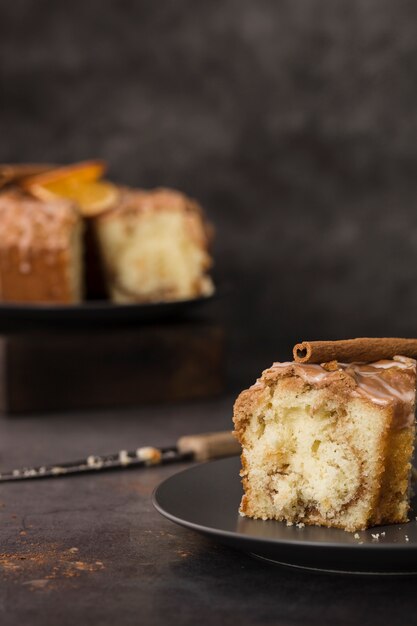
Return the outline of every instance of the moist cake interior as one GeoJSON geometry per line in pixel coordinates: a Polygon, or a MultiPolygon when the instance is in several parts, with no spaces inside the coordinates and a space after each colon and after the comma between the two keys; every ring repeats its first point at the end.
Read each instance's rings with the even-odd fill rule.
{"type": "Polygon", "coordinates": [[[207,248],[206,234],[200,212],[188,206],[186,197],[176,192],[166,190],[146,193],[134,192],[127,195],[127,199],[118,209],[103,216],[96,221],[97,234],[100,243],[111,296],[117,302],[172,300],[179,300],[212,293],[213,285],[207,271],[212,263],[207,248]]]}

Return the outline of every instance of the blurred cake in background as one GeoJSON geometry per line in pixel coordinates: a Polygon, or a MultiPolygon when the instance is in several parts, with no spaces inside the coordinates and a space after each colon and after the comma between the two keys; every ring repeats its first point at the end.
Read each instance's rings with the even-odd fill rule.
{"type": "Polygon", "coordinates": [[[0,249],[0,301],[68,303],[81,301],[83,292],[90,298],[109,297],[115,302],[156,302],[180,300],[210,295],[215,290],[208,271],[212,264],[209,248],[212,232],[199,205],[178,191],[163,189],[148,191],[122,188],[103,179],[106,167],[102,161],[89,161],[63,167],[41,166],[0,166],[0,249]]]}
{"type": "Polygon", "coordinates": [[[114,208],[94,218],[94,226],[102,256],[110,297],[116,302],[146,302],[180,300],[209,295],[213,292],[213,283],[207,273],[212,263],[209,252],[210,230],[205,221],[200,206],[182,193],[166,189],[158,189],[153,191],[123,190],[119,203],[114,208]]]}
{"type": "Polygon", "coordinates": [[[59,198],[43,201],[30,197],[17,190],[0,193],[0,300],[12,302],[39,302],[76,303],[82,299],[82,220],[72,201],[59,198]]]}

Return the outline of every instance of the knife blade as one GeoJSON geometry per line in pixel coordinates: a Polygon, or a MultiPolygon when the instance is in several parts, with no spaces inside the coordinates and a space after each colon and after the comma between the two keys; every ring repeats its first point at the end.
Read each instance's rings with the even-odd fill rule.
{"type": "Polygon", "coordinates": [[[177,462],[192,461],[206,461],[217,458],[236,455],[240,453],[240,446],[230,430],[222,432],[206,433],[180,437],[174,446],[160,448],[151,446],[144,446],[130,451],[124,450],[108,455],[91,455],[81,460],[56,464],[51,464],[32,467],[26,467],[0,472],[0,483],[33,479],[64,477],[70,475],[110,470],[123,469],[138,467],[147,467],[177,462]]]}

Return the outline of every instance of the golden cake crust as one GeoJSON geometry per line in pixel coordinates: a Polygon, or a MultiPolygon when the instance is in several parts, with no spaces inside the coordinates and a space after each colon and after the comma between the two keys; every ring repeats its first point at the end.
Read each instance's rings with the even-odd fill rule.
{"type": "Polygon", "coordinates": [[[73,204],[66,200],[43,202],[32,198],[18,191],[8,191],[0,194],[0,229],[2,233],[0,245],[0,300],[11,302],[45,302],[68,303],[74,301],[74,287],[70,278],[72,260],[72,238],[76,230],[80,228],[80,219],[73,204]]]}

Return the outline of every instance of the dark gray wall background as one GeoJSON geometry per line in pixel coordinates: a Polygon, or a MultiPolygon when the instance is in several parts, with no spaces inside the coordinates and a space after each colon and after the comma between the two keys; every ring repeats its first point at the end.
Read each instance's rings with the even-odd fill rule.
{"type": "Polygon", "coordinates": [[[189,0],[161,1],[93,0],[14,0],[0,5],[0,56],[2,83],[0,126],[0,161],[43,160],[65,162],[97,156],[109,159],[112,176],[120,182],[142,186],[171,185],[200,199],[217,227],[216,251],[218,272],[235,291],[223,304],[230,326],[235,368],[246,379],[274,358],[285,357],[292,341],[304,338],[332,338],[362,335],[417,335],[417,4],[408,0],[219,0],[200,2],[189,0]]]}

